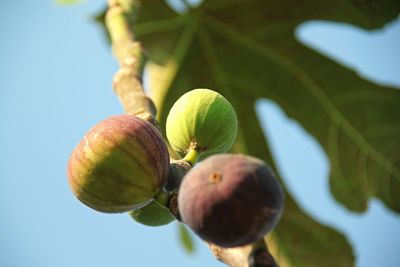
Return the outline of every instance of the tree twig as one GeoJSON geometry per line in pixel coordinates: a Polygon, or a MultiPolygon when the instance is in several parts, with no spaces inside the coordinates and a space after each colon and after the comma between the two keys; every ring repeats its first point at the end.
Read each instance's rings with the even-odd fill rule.
{"type": "Polygon", "coordinates": [[[134,40],[134,37],[129,20],[130,13],[134,7],[134,2],[131,0],[109,0],[109,7],[106,16],[106,25],[111,38],[113,52],[119,63],[120,68],[116,73],[113,80],[113,88],[127,114],[135,115],[155,124],[156,109],[152,100],[144,92],[141,76],[142,62],[143,55],[140,43],[134,40]]]}

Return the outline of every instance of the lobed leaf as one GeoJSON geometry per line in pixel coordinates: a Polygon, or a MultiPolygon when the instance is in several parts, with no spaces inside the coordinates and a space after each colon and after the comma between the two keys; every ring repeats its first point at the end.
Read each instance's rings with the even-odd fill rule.
{"type": "Polygon", "coordinates": [[[380,27],[397,16],[400,9],[400,1],[383,1],[379,5],[366,1],[333,2],[329,1],[305,1],[307,5],[292,1],[224,1],[206,1],[198,8],[184,15],[174,14],[163,1],[145,1],[138,13],[139,17],[136,27],[137,36],[144,44],[151,59],[164,66],[164,84],[152,87],[160,112],[160,118],[162,123],[172,103],[184,92],[197,87],[207,87],[218,90],[230,100],[236,109],[253,105],[256,99],[266,97],[277,102],[289,116],[295,119],[320,142],[329,157],[331,165],[330,179],[331,189],[336,199],[353,211],[365,211],[369,199],[373,197],[379,198],[392,210],[400,213],[400,198],[396,197],[400,192],[400,154],[396,152],[400,144],[400,91],[390,87],[378,85],[363,79],[353,71],[304,46],[296,40],[293,33],[297,25],[311,19],[327,19],[351,23],[369,29],[380,27]]]}

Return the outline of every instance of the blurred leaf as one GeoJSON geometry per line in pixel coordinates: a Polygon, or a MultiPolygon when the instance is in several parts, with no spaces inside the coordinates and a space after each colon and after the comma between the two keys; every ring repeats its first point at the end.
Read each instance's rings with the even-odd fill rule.
{"type": "Polygon", "coordinates": [[[62,5],[70,5],[79,4],[84,2],[84,0],[56,0],[56,3],[62,5]]]}
{"type": "MultiPolygon", "coordinates": [[[[351,0],[347,1],[293,0],[274,1],[270,0],[212,0],[204,1],[200,7],[182,15],[174,12],[161,0],[140,1],[141,6],[137,11],[138,20],[134,27],[137,38],[141,41],[151,60],[159,65],[152,64],[150,70],[151,91],[159,111],[160,124],[164,125],[168,111],[177,98],[193,88],[205,87],[219,91],[231,101],[238,114],[240,132],[235,151],[250,154],[275,165],[266,140],[260,128],[254,109],[254,104],[257,99],[265,97],[276,101],[288,115],[298,121],[323,147],[328,155],[331,164],[330,183],[335,198],[352,210],[361,211],[366,209],[369,198],[374,197],[380,198],[387,206],[395,211],[400,212],[400,154],[397,150],[400,146],[400,91],[393,88],[380,86],[364,80],[353,71],[340,65],[299,43],[294,36],[294,30],[300,23],[310,20],[330,20],[349,23],[368,29],[379,28],[399,14],[400,2],[388,0],[378,2],[351,0]]],[[[281,221],[270,237],[281,266],[354,266],[354,257],[350,246],[342,235],[334,230],[315,221],[303,212],[287,192],[287,201],[285,211],[281,221]]]]}
{"type": "Polygon", "coordinates": [[[191,234],[189,232],[186,228],[184,224],[180,223],[178,223],[178,230],[180,243],[181,243],[183,248],[189,253],[193,253],[195,250],[195,249],[191,234]]]}

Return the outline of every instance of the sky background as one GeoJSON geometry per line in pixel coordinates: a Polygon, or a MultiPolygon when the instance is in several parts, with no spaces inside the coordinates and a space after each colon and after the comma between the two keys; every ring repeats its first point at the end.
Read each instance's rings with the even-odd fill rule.
{"type": "MultiPolygon", "coordinates": [[[[178,240],[175,223],[159,228],[146,227],[133,222],[127,214],[109,215],[93,211],[76,200],[69,189],[66,176],[66,162],[72,150],[87,130],[93,125],[111,115],[123,113],[121,107],[111,89],[111,80],[117,65],[99,27],[90,20],[90,16],[102,7],[105,1],[88,1],[84,4],[68,7],[62,7],[49,0],[35,1],[0,1],[0,34],[1,38],[0,47],[0,267],[68,267],[199,266],[221,266],[200,241],[196,238],[196,254],[189,255],[183,251],[178,240]]],[[[378,200],[370,201],[368,212],[361,214],[351,213],[335,202],[330,193],[327,182],[329,167],[326,156],[319,144],[297,123],[289,119],[275,103],[265,99],[257,102],[256,108],[265,133],[269,135],[280,172],[284,178],[289,190],[307,212],[322,222],[335,227],[347,235],[357,256],[357,267],[400,267],[400,217],[389,211],[378,200]]],[[[383,84],[400,87],[400,21],[389,23],[383,30],[368,32],[348,25],[324,22],[307,22],[298,28],[297,37],[306,44],[356,70],[367,79],[383,84]]]]}

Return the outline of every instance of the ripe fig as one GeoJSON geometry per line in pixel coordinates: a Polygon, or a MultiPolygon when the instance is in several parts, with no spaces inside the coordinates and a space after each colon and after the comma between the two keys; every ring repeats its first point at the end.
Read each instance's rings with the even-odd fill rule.
{"type": "Polygon", "coordinates": [[[175,102],[168,115],[166,123],[166,131],[167,137],[173,149],[182,157],[193,165],[200,156],[205,157],[212,154],[225,152],[231,148],[237,136],[237,119],[235,111],[229,101],[220,94],[209,89],[195,89],[184,94],[175,102]]]}
{"type": "Polygon", "coordinates": [[[88,206],[98,211],[111,213],[128,211],[142,206],[149,202],[160,190],[165,182],[169,169],[169,157],[167,148],[159,131],[151,124],[137,117],[130,115],[117,115],[109,118],[99,123],[89,130],[71,154],[68,164],[68,173],[69,183],[73,192],[79,200],[88,206]]]}
{"type": "Polygon", "coordinates": [[[154,200],[142,208],[136,210],[130,211],[129,214],[134,220],[142,224],[149,226],[160,226],[168,224],[176,219],[171,213],[168,208],[164,207],[156,201],[154,200]]]}
{"type": "Polygon", "coordinates": [[[179,211],[183,222],[187,225],[204,240],[223,247],[233,247],[245,245],[258,241],[276,225],[283,211],[284,199],[284,193],[280,184],[270,169],[263,161],[250,156],[230,154],[218,154],[210,157],[201,162],[188,172],[183,180],[179,190],[178,203],[179,211]]]}

